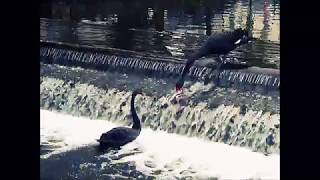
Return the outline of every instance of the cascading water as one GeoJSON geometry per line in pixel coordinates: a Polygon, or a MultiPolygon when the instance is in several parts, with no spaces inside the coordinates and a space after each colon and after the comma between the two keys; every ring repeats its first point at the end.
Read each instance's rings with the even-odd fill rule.
{"type": "Polygon", "coordinates": [[[259,179],[279,179],[279,155],[275,155],[265,156],[260,153],[254,153],[249,150],[244,148],[234,147],[220,143],[215,143],[195,138],[185,137],[173,134],[169,134],[162,131],[154,131],[144,127],[139,137],[133,142],[125,146],[119,151],[111,151],[104,153],[97,152],[97,143],[94,139],[102,133],[116,126],[115,124],[105,121],[91,120],[45,110],[41,110],[41,137],[42,146],[46,146],[50,153],[45,153],[41,157],[41,174],[42,179],[124,179],[132,178],[137,179],[213,179],[244,179],[248,180],[259,179]]]}
{"type": "MultiPolygon", "coordinates": [[[[177,77],[183,70],[184,66],[181,59],[173,58],[161,58],[153,56],[144,56],[134,52],[112,49],[101,49],[79,46],[74,47],[67,44],[58,44],[44,43],[40,49],[41,67],[40,99],[41,109],[46,109],[83,117],[102,120],[120,125],[131,126],[129,104],[132,91],[137,88],[142,88],[147,95],[136,99],[136,108],[143,125],[143,130],[140,138],[116,152],[112,151],[104,155],[97,154],[94,145],[94,139],[98,138],[100,134],[115,125],[94,123],[75,121],[69,127],[62,116],[51,122],[43,121],[41,146],[43,178],[65,176],[70,178],[117,179],[124,179],[129,176],[138,179],[155,179],[159,178],[168,179],[207,179],[213,178],[232,179],[236,178],[249,179],[279,179],[278,167],[280,148],[280,105],[279,90],[280,84],[279,71],[253,67],[243,68],[241,64],[226,68],[219,74],[220,86],[216,87],[212,82],[207,85],[196,81],[208,78],[214,79],[217,74],[213,71],[214,67],[208,67],[197,64],[191,68],[188,79],[185,84],[185,93],[189,98],[188,104],[180,104],[170,100],[177,77]],[[159,145],[154,143],[155,139],[169,143],[174,155],[168,157],[168,152],[157,149],[159,145]],[[196,145],[202,148],[192,150],[201,160],[195,160],[188,150],[196,145]],[[84,133],[77,131],[76,123],[85,124],[78,131],[91,130],[95,133],[84,133]],[[211,153],[216,153],[214,157],[215,162],[207,160],[211,153]],[[193,142],[192,138],[206,140],[200,145],[198,141],[193,142]],[[50,174],[48,169],[57,169],[58,173],[50,174]],[[174,136],[164,139],[169,133],[174,136]],[[75,161],[79,166],[70,165],[75,161]],[[217,161],[227,166],[217,165],[217,161]],[[187,138],[183,144],[181,138],[187,138]],[[225,169],[232,168],[232,173],[225,169]],[[236,147],[240,149],[229,150],[236,147]],[[246,161],[245,165],[240,163],[246,161]],[[81,156],[81,160],[76,160],[81,156]]],[[[42,119],[49,119],[46,114],[42,119]]]]}
{"type": "MultiPolygon", "coordinates": [[[[81,46],[76,46],[64,43],[57,44],[55,43],[42,42],[42,46],[40,49],[40,55],[42,62],[66,65],[88,67],[101,70],[110,70],[114,69],[121,70],[121,69],[132,70],[136,72],[142,72],[150,74],[179,76],[182,72],[184,67],[183,60],[174,58],[165,58],[161,59],[158,57],[143,57],[140,55],[120,55],[112,55],[105,53],[103,49],[92,48],[81,46]]],[[[254,88],[261,87],[272,89],[278,89],[280,86],[280,78],[278,70],[266,70],[262,68],[246,68],[241,70],[225,70],[220,74],[219,78],[224,85],[231,86],[240,86],[244,84],[246,86],[253,85],[254,88]]],[[[192,78],[201,79],[208,77],[212,79],[216,76],[216,72],[213,72],[210,67],[198,66],[192,66],[188,75],[192,78]]]]}
{"type": "MultiPolygon", "coordinates": [[[[137,98],[137,110],[141,115],[141,119],[144,126],[156,130],[163,130],[171,133],[175,133],[188,136],[194,136],[213,141],[225,143],[231,145],[244,146],[256,151],[267,153],[279,153],[280,142],[279,141],[279,130],[280,118],[278,104],[280,100],[276,97],[267,96],[234,90],[227,91],[223,89],[216,89],[211,92],[209,90],[211,86],[204,86],[199,83],[190,86],[186,85],[186,94],[191,97],[189,104],[182,109],[179,105],[171,104],[168,100],[173,92],[172,88],[166,82],[162,83],[162,93],[153,93],[152,95],[141,98],[137,98]],[[205,91],[212,93],[208,95],[198,93],[205,91]],[[247,101],[240,101],[246,99],[247,101]]],[[[103,77],[113,79],[112,75],[117,76],[117,81],[122,82],[119,84],[113,83],[104,85],[104,87],[95,86],[93,81],[87,79],[90,83],[70,81],[76,73],[72,73],[72,70],[67,71],[54,65],[42,65],[44,69],[52,67],[59,74],[68,74],[62,80],[56,79],[60,76],[52,74],[47,71],[47,77],[41,77],[41,108],[48,109],[61,110],[79,116],[87,116],[97,119],[104,119],[122,124],[131,125],[128,119],[129,111],[129,100],[131,92],[135,87],[131,86],[129,82],[133,80],[119,74],[107,73],[103,73],[103,77]],[[120,86],[124,84],[128,84],[128,86],[119,90],[120,86]]],[[[161,86],[157,86],[149,83],[150,79],[134,80],[141,83],[145,83],[150,85],[149,94],[158,90],[161,86]]],[[[90,76],[90,71],[79,68],[73,71],[80,71],[83,79],[90,76]]],[[[95,72],[96,78],[100,77],[99,73],[95,72]]],[[[46,74],[42,71],[42,75],[46,74]]]]}
{"type": "Polygon", "coordinates": [[[185,85],[185,92],[190,98],[188,105],[182,106],[170,103],[169,99],[173,93],[174,80],[169,78],[151,78],[132,73],[111,72],[69,67],[52,64],[41,64],[40,93],[40,108],[61,113],[55,113],[41,110],[41,172],[43,180],[49,177],[79,179],[125,179],[132,176],[136,179],[220,179],[279,179],[279,160],[280,144],[279,133],[280,129],[279,98],[277,93],[262,95],[256,92],[244,91],[231,88],[221,88],[196,82],[187,81],[185,85]],[[99,154],[96,149],[95,139],[99,138],[100,134],[116,126],[131,125],[129,109],[129,103],[132,91],[140,86],[147,95],[136,97],[136,110],[142,122],[143,129],[136,141],[125,146],[119,151],[111,151],[104,154],[99,154]],[[75,116],[87,117],[93,119],[77,118],[75,116]],[[55,173],[51,173],[50,169],[55,169],[55,173]],[[161,148],[165,146],[171,148],[161,148]]]}

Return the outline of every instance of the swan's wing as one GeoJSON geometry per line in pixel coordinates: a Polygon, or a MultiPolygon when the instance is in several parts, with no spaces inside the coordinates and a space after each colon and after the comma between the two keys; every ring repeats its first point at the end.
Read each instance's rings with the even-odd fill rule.
{"type": "Polygon", "coordinates": [[[128,132],[132,129],[131,128],[121,127],[117,127],[119,128],[115,128],[103,134],[102,135],[100,139],[103,141],[108,142],[115,142],[122,141],[128,138],[128,136],[130,132],[128,132]]]}

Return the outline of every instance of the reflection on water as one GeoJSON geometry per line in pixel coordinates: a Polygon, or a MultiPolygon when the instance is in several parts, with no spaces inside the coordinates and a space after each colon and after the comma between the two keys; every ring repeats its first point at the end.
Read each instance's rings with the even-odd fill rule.
{"type": "Polygon", "coordinates": [[[227,0],[208,1],[184,0],[162,1],[158,0],[148,1],[118,1],[108,0],[106,1],[96,1],[92,2],[72,1],[75,3],[68,3],[54,2],[41,4],[40,37],[44,40],[69,42],[79,44],[84,44],[99,47],[111,47],[150,53],[161,56],[175,56],[182,57],[189,54],[193,50],[201,45],[208,36],[215,32],[233,29],[240,27],[249,29],[258,40],[253,43],[244,46],[228,54],[241,60],[245,60],[254,65],[265,67],[279,68],[280,56],[280,4],[279,0],[239,0],[241,1],[227,0]]]}

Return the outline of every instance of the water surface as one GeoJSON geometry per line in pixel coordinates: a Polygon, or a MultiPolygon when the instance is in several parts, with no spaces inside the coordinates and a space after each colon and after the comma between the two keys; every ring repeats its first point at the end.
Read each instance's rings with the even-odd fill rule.
{"type": "Polygon", "coordinates": [[[197,48],[213,33],[228,30],[232,30],[239,27],[249,29],[258,40],[250,44],[241,47],[231,52],[228,56],[237,58],[243,61],[247,61],[251,64],[255,66],[275,68],[279,68],[280,60],[280,2],[275,0],[262,0],[252,1],[248,0],[232,1],[196,1],[190,0],[184,1],[180,0],[168,1],[152,0],[154,1],[132,1],[128,2],[107,0],[102,2],[95,1],[88,3],[82,1],[75,3],[42,3],[41,10],[42,10],[40,22],[40,38],[44,40],[65,42],[88,45],[95,47],[109,47],[150,53],[160,56],[169,56],[184,57],[197,48]]]}

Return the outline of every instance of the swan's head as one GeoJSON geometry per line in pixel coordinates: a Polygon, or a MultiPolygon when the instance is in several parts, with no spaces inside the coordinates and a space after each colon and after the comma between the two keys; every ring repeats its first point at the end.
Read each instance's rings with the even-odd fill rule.
{"type": "Polygon", "coordinates": [[[252,33],[247,30],[239,28],[240,29],[236,29],[234,32],[234,40],[238,40],[234,43],[236,44],[238,44],[242,41],[245,42],[249,41],[253,39],[252,33]]]}
{"type": "Polygon", "coordinates": [[[249,37],[249,31],[241,28],[239,28],[234,31],[234,32],[238,40],[239,39],[245,38],[249,37]]]}

